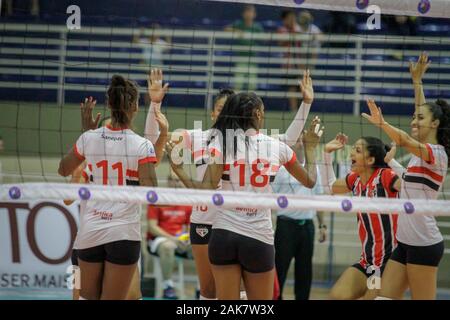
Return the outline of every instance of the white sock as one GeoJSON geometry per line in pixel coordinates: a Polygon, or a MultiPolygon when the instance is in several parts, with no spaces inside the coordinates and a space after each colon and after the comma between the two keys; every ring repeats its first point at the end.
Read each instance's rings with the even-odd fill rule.
{"type": "Polygon", "coordinates": [[[163,284],[164,288],[173,287],[174,287],[174,283],[173,283],[172,279],[167,279],[169,280],[164,280],[163,284]]]}
{"type": "Polygon", "coordinates": [[[246,291],[240,291],[240,300],[248,300],[246,293],[246,291]]]}
{"type": "Polygon", "coordinates": [[[378,296],[374,299],[377,300],[393,300],[393,299],[386,297],[380,296],[378,296]]]}
{"type": "Polygon", "coordinates": [[[217,300],[217,298],[209,298],[205,297],[200,294],[200,300],[217,300]]]}
{"type": "Polygon", "coordinates": [[[80,295],[78,300],[89,300],[85,298],[81,296],[80,295]]]}

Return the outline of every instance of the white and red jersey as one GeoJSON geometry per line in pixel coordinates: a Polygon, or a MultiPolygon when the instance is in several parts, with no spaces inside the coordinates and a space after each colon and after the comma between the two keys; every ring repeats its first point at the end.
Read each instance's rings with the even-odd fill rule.
{"type": "MultiPolygon", "coordinates": [[[[91,183],[107,185],[139,185],[138,165],[149,162],[156,163],[156,157],[154,147],[150,141],[138,135],[128,128],[116,129],[108,126],[93,130],[87,131],[79,137],[74,147],[75,154],[81,159],[86,160],[88,168],[92,176],[91,183]]],[[[124,202],[110,202],[87,200],[85,212],[81,212],[78,234],[74,246],[78,249],[84,249],[119,240],[141,241],[139,204],[124,202]]]]}
{"type": "MultiPolygon", "coordinates": [[[[202,182],[207,168],[208,151],[207,153],[207,142],[210,135],[210,129],[204,131],[200,129],[195,129],[193,130],[187,130],[183,132],[183,138],[184,148],[185,148],[191,151],[193,161],[196,167],[196,171],[195,180],[202,182]]],[[[213,224],[217,214],[216,208],[203,205],[194,205],[192,208],[192,213],[190,219],[191,223],[212,225],[213,224]]]]}
{"type": "MultiPolygon", "coordinates": [[[[247,191],[262,193],[271,193],[272,189],[270,184],[274,179],[281,165],[289,165],[296,161],[296,156],[291,148],[279,140],[260,133],[251,136],[242,134],[236,136],[237,144],[236,157],[227,150],[227,155],[222,176],[222,190],[247,191]]],[[[232,210],[218,208],[217,217],[212,228],[228,230],[269,244],[273,244],[273,233],[270,209],[247,208],[236,208],[232,210]]],[[[213,139],[208,147],[208,153],[212,155],[218,159],[222,157],[222,146],[218,139],[213,139]]]]}
{"type": "MultiPolygon", "coordinates": [[[[362,247],[361,257],[359,263],[364,269],[371,265],[380,268],[386,264],[393,251],[397,245],[396,237],[398,214],[389,214],[369,213],[357,212],[358,231],[362,247]]],[[[346,180],[347,186],[352,192],[353,196],[364,197],[377,197],[398,198],[398,193],[393,187],[398,178],[394,171],[388,168],[378,168],[373,173],[369,180],[363,185],[358,174],[353,172],[347,175],[346,180]]]]}
{"type": "MultiPolygon", "coordinates": [[[[432,200],[437,199],[440,190],[444,182],[447,173],[448,163],[448,157],[443,146],[441,145],[425,144],[429,155],[430,161],[426,162],[421,158],[413,155],[403,176],[400,198],[419,199],[428,199],[432,200]]],[[[410,245],[417,246],[428,246],[444,241],[438,227],[434,216],[418,215],[414,214],[400,214],[399,223],[399,228],[397,237],[400,242],[410,245]]]]}

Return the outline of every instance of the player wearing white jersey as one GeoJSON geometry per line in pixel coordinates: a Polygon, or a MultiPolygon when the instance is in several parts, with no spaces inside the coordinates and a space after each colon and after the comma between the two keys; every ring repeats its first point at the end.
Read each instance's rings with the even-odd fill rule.
{"type": "MultiPolygon", "coordinates": [[[[207,206],[194,206],[192,211],[190,231],[190,237],[200,285],[200,299],[212,299],[216,298],[214,281],[208,256],[208,243],[210,238],[212,226],[216,215],[216,210],[207,206]]],[[[195,177],[197,181],[202,181],[206,170],[207,145],[207,141],[210,135],[210,130],[203,130],[201,128],[192,130],[179,130],[169,134],[171,141],[179,142],[181,136],[182,141],[178,148],[186,149],[190,151],[194,163],[196,167],[196,173],[195,177]]],[[[290,146],[295,144],[302,131],[310,109],[314,97],[314,93],[309,71],[308,69],[304,74],[300,86],[303,97],[303,101],[295,117],[285,133],[277,136],[277,138],[290,146]]],[[[152,141],[156,140],[159,134],[158,130],[157,119],[160,112],[160,102],[165,91],[162,85],[162,71],[155,69],[152,73],[153,81],[151,81],[153,89],[149,91],[152,100],[147,116],[145,133],[147,137],[152,141]]],[[[219,115],[228,97],[235,93],[229,89],[222,89],[216,97],[211,114],[211,119],[214,123],[219,115]]]]}
{"type": "MultiPolygon", "coordinates": [[[[112,78],[107,94],[107,103],[111,111],[112,125],[87,131],[80,136],[75,145],[60,162],[59,175],[68,176],[85,161],[92,174],[92,183],[107,185],[130,185],[153,186],[157,185],[154,165],[157,159],[153,145],[150,141],[138,135],[129,129],[138,110],[138,89],[135,83],[115,74],[112,78]]],[[[78,248],[78,260],[81,271],[81,288],[80,299],[125,299],[132,281],[140,254],[140,218],[138,205],[125,202],[110,202],[87,200],[85,211],[81,212],[79,229],[74,247],[78,248]]]]}
{"type": "MultiPolygon", "coordinates": [[[[368,101],[370,115],[362,114],[366,119],[382,129],[397,144],[405,149],[413,155],[407,167],[404,171],[396,165],[392,165],[401,177],[401,186],[400,197],[410,199],[436,199],[444,183],[448,166],[448,155],[450,151],[450,107],[444,100],[438,100],[434,103],[426,103],[422,85],[422,77],[429,65],[427,54],[422,54],[419,58],[418,63],[411,63],[410,72],[414,83],[416,108],[411,123],[411,136],[405,132],[394,127],[385,121],[381,112],[372,99],[368,101]]],[[[388,298],[401,298],[406,288],[410,288],[412,299],[435,299],[436,295],[437,277],[438,266],[444,252],[444,245],[443,238],[439,230],[434,216],[418,215],[413,212],[399,215],[397,236],[398,244],[387,264],[382,280],[380,296],[388,298]]]]}
{"type": "MultiPolygon", "coordinates": [[[[321,135],[311,129],[305,136],[307,144],[307,171],[298,162],[291,148],[282,142],[259,132],[263,125],[264,117],[264,106],[261,99],[253,93],[239,93],[228,98],[215,124],[208,142],[208,153],[209,160],[205,174],[201,182],[190,178],[174,158],[176,152],[172,153],[175,143],[169,142],[166,149],[171,161],[172,168],[188,188],[215,189],[222,183],[222,189],[242,190],[260,192],[271,192],[270,183],[281,165],[285,165],[289,172],[304,185],[311,188],[315,185],[316,173],[314,162],[314,149],[321,135]],[[234,133],[233,138],[225,135],[229,129],[234,133]],[[232,144],[232,152],[227,142],[232,144]]],[[[273,294],[274,276],[274,259],[273,236],[270,214],[271,211],[245,207],[231,210],[218,209],[210,240],[208,253],[214,275],[217,297],[221,299],[239,299],[239,294],[241,275],[244,280],[245,288],[249,299],[271,299],[273,294]]],[[[320,120],[316,119],[314,125],[319,125],[320,120]]]]}
{"type": "MultiPolygon", "coordinates": [[[[101,119],[98,115],[96,119],[93,118],[92,113],[96,103],[91,97],[81,104],[82,126],[84,131],[89,130],[89,128],[97,128],[112,124],[111,123],[111,117],[107,116],[101,119]]],[[[94,180],[92,174],[85,160],[71,175],[70,183],[80,183],[89,184],[94,180]]],[[[139,262],[133,277],[132,282],[127,296],[127,300],[138,300],[142,299],[142,295],[140,283],[140,265],[139,262]]],[[[78,266],[78,253],[75,247],[72,250],[71,261],[73,266],[78,266]]],[[[73,287],[73,300],[79,300],[80,294],[76,286],[73,287]]],[[[80,200],[79,212],[85,212],[86,204],[87,200],[80,200]]],[[[65,205],[70,205],[75,201],[71,200],[64,200],[65,205]]]]}

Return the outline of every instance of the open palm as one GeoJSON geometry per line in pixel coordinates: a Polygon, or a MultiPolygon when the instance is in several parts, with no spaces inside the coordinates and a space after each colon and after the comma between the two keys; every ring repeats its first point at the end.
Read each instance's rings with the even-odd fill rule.
{"type": "Polygon", "coordinates": [[[80,106],[82,125],[83,131],[92,130],[96,129],[100,120],[101,115],[99,112],[94,119],[93,115],[93,109],[95,108],[97,101],[92,97],[88,97],[90,98],[85,98],[84,102],[81,103],[80,106]]]}
{"type": "Polygon", "coordinates": [[[161,103],[164,97],[168,90],[169,85],[167,82],[163,87],[163,74],[162,70],[158,69],[153,69],[149,72],[147,83],[148,81],[148,91],[151,101],[157,103],[161,103]]]}
{"type": "Polygon", "coordinates": [[[304,102],[310,104],[313,102],[314,98],[314,92],[312,80],[310,76],[310,71],[306,70],[303,75],[303,77],[300,83],[300,89],[302,93],[303,99],[304,102]]]}
{"type": "Polygon", "coordinates": [[[341,149],[344,148],[348,141],[348,137],[344,134],[342,133],[338,133],[334,139],[329,142],[325,145],[325,151],[328,153],[330,153],[341,149]]]}
{"type": "Polygon", "coordinates": [[[431,61],[429,61],[427,53],[423,52],[419,57],[417,62],[410,62],[409,67],[410,73],[412,78],[414,82],[421,82],[423,76],[429,67],[431,63],[431,61]]]}
{"type": "Polygon", "coordinates": [[[306,147],[310,148],[314,148],[319,144],[321,136],[323,135],[324,127],[321,127],[321,122],[320,118],[316,116],[311,122],[311,124],[309,128],[303,135],[303,142],[306,147]]]}
{"type": "Polygon", "coordinates": [[[377,126],[380,127],[385,123],[381,110],[375,103],[375,101],[371,99],[366,100],[370,111],[370,115],[362,112],[362,116],[368,120],[368,121],[377,126]]]}

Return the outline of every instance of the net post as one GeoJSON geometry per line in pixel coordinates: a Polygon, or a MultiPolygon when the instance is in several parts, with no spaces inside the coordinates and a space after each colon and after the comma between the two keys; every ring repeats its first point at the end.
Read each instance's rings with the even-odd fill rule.
{"type": "Polygon", "coordinates": [[[63,28],[60,33],[59,40],[60,38],[61,42],[59,49],[60,52],[59,57],[58,78],[57,101],[57,105],[61,107],[64,103],[64,83],[65,65],[66,61],[65,61],[67,46],[67,31],[63,28]]]}
{"type": "Polygon", "coordinates": [[[214,56],[215,35],[214,31],[208,38],[208,54],[207,67],[208,81],[206,89],[207,90],[206,94],[205,103],[204,107],[206,112],[207,111],[212,110],[213,106],[213,98],[212,100],[213,95],[214,85],[213,86],[214,66],[214,60],[213,62],[214,56]]]}
{"type": "Polygon", "coordinates": [[[363,45],[362,40],[361,38],[357,38],[355,42],[356,47],[355,68],[355,78],[354,82],[355,86],[354,96],[353,111],[353,115],[355,116],[359,116],[360,114],[360,101],[361,89],[362,67],[362,53],[363,45]]]}

